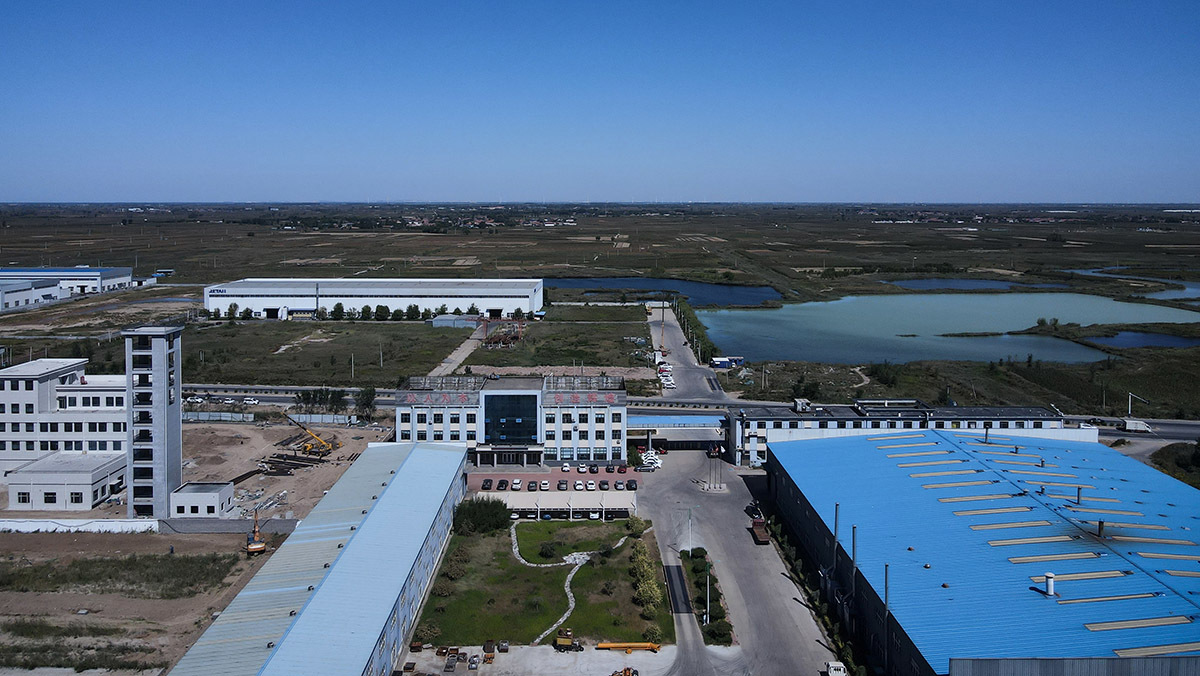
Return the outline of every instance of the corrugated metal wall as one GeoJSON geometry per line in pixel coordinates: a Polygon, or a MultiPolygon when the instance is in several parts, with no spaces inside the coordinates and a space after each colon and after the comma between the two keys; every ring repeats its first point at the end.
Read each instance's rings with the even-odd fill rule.
{"type": "Polygon", "coordinates": [[[951,659],[949,676],[1195,676],[1200,673],[1200,657],[1168,657],[1122,658],[1041,659],[951,659]]]}

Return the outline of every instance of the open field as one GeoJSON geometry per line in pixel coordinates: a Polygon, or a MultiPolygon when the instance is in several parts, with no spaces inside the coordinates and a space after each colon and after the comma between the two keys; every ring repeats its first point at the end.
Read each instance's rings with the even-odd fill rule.
{"type": "Polygon", "coordinates": [[[489,349],[485,347],[476,350],[466,361],[465,365],[511,366],[567,366],[575,364],[598,366],[642,367],[646,365],[644,353],[650,337],[643,311],[641,321],[625,322],[597,322],[582,324],[562,322],[539,322],[526,325],[524,337],[515,347],[489,349]],[[626,336],[641,338],[646,341],[643,346],[626,340],[626,336]]]}
{"type": "MultiPolygon", "coordinates": [[[[533,568],[521,564],[512,556],[510,535],[506,529],[487,535],[453,536],[430,597],[422,613],[416,636],[439,645],[481,645],[486,639],[506,639],[515,644],[527,644],[552,625],[568,608],[563,585],[572,566],[533,568]]],[[[640,617],[628,571],[633,538],[629,538],[622,546],[582,567],[571,582],[577,605],[564,626],[571,627],[581,640],[641,640],[647,625],[653,622],[666,637],[674,637],[671,615],[660,607],[651,622],[640,617]]],[[[548,563],[570,552],[615,545],[626,533],[623,522],[548,522],[518,524],[518,542],[524,557],[532,563],[548,563]],[[541,557],[542,545],[554,542],[555,557],[541,557]]],[[[641,539],[655,552],[652,533],[645,533],[641,539]]]]}
{"type": "Polygon", "coordinates": [[[127,668],[162,667],[176,660],[206,627],[212,613],[223,609],[267,557],[247,561],[239,552],[245,541],[244,535],[64,534],[0,534],[0,667],[58,666],[76,668],[127,668]]]}

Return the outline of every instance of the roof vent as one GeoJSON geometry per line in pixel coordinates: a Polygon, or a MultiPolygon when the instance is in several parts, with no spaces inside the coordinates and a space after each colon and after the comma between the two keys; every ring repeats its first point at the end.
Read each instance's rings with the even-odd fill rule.
{"type": "Polygon", "coordinates": [[[337,548],[343,548],[344,544],[345,543],[338,543],[337,548]]]}
{"type": "Polygon", "coordinates": [[[323,567],[325,568],[329,568],[330,567],[330,563],[326,562],[323,567]]]}
{"type": "Polygon", "coordinates": [[[266,648],[270,649],[274,648],[275,644],[275,641],[271,641],[266,644],[266,648]]]}
{"type": "Polygon", "coordinates": [[[291,616],[295,616],[297,613],[298,612],[294,609],[289,612],[290,617],[291,616]]]}
{"type": "Polygon", "coordinates": [[[309,585],[308,587],[308,591],[314,591],[315,587],[313,585],[309,585]]]}

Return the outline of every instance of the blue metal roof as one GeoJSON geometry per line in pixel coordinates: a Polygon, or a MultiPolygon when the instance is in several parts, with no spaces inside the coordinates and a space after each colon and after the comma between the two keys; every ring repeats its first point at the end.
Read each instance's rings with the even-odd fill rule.
{"type": "Polygon", "coordinates": [[[628,415],[626,429],[671,428],[722,428],[724,424],[724,416],[702,415],[628,415]]]}
{"type": "Polygon", "coordinates": [[[890,564],[890,611],[936,672],[947,673],[950,658],[1089,657],[1200,653],[1200,533],[1200,492],[1102,444],[989,434],[937,431],[905,431],[894,434],[769,444],[772,453],[831,531],[836,503],[841,504],[839,537],[843,551],[851,551],[851,525],[857,525],[859,569],[882,600],[884,593],[884,564],[890,564]],[[1043,587],[1045,572],[1055,573],[1057,599],[1029,589],[1043,587]],[[1105,521],[1103,537],[1096,536],[1100,519],[1105,521]]]}
{"type": "MultiPolygon", "coordinates": [[[[380,527],[397,533],[430,528],[433,518],[423,503],[434,503],[435,510],[465,459],[465,448],[431,444],[388,444],[371,444],[349,468],[171,671],[172,676],[198,675],[253,676],[261,672],[269,659],[284,649],[284,638],[293,624],[306,617],[305,610],[335,571],[358,566],[359,556],[368,557],[373,543],[356,545],[367,530],[366,520],[388,506],[370,530],[369,540],[377,540],[380,527]],[[393,524],[386,513],[407,507],[404,518],[393,524]]],[[[326,617],[325,641],[338,640],[337,656],[347,656],[356,643],[342,638],[337,630],[372,632],[372,648],[383,623],[369,626],[326,617]]],[[[407,576],[405,560],[394,551],[408,546],[398,540],[385,567],[376,562],[379,571],[388,570],[402,582],[407,576]]],[[[384,604],[382,593],[386,587],[376,587],[374,577],[363,577],[363,588],[377,598],[370,607],[384,604]]],[[[310,673],[351,673],[344,669],[332,669],[310,673]]],[[[352,673],[361,673],[365,658],[352,673]]],[[[391,610],[395,597],[385,602],[391,610]]],[[[289,655],[301,650],[288,647],[289,655]]]]}
{"type": "MultiPolygon", "coordinates": [[[[268,660],[261,675],[361,674],[368,664],[397,601],[412,577],[434,572],[413,570],[423,545],[448,494],[461,475],[467,452],[463,445],[419,444],[381,444],[368,450],[411,450],[387,487],[374,483],[378,498],[355,533],[268,660]]],[[[418,594],[424,587],[405,591],[418,594]]]]}

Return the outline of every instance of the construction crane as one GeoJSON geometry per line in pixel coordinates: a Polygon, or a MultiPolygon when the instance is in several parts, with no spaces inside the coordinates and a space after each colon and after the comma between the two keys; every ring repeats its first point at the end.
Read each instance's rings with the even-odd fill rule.
{"type": "Polygon", "coordinates": [[[310,442],[305,445],[302,450],[305,453],[309,453],[321,456],[325,456],[330,454],[334,448],[332,444],[313,432],[307,427],[287,414],[284,414],[287,419],[306,433],[311,436],[315,443],[310,442]],[[314,452],[314,448],[320,449],[314,452]]]}

